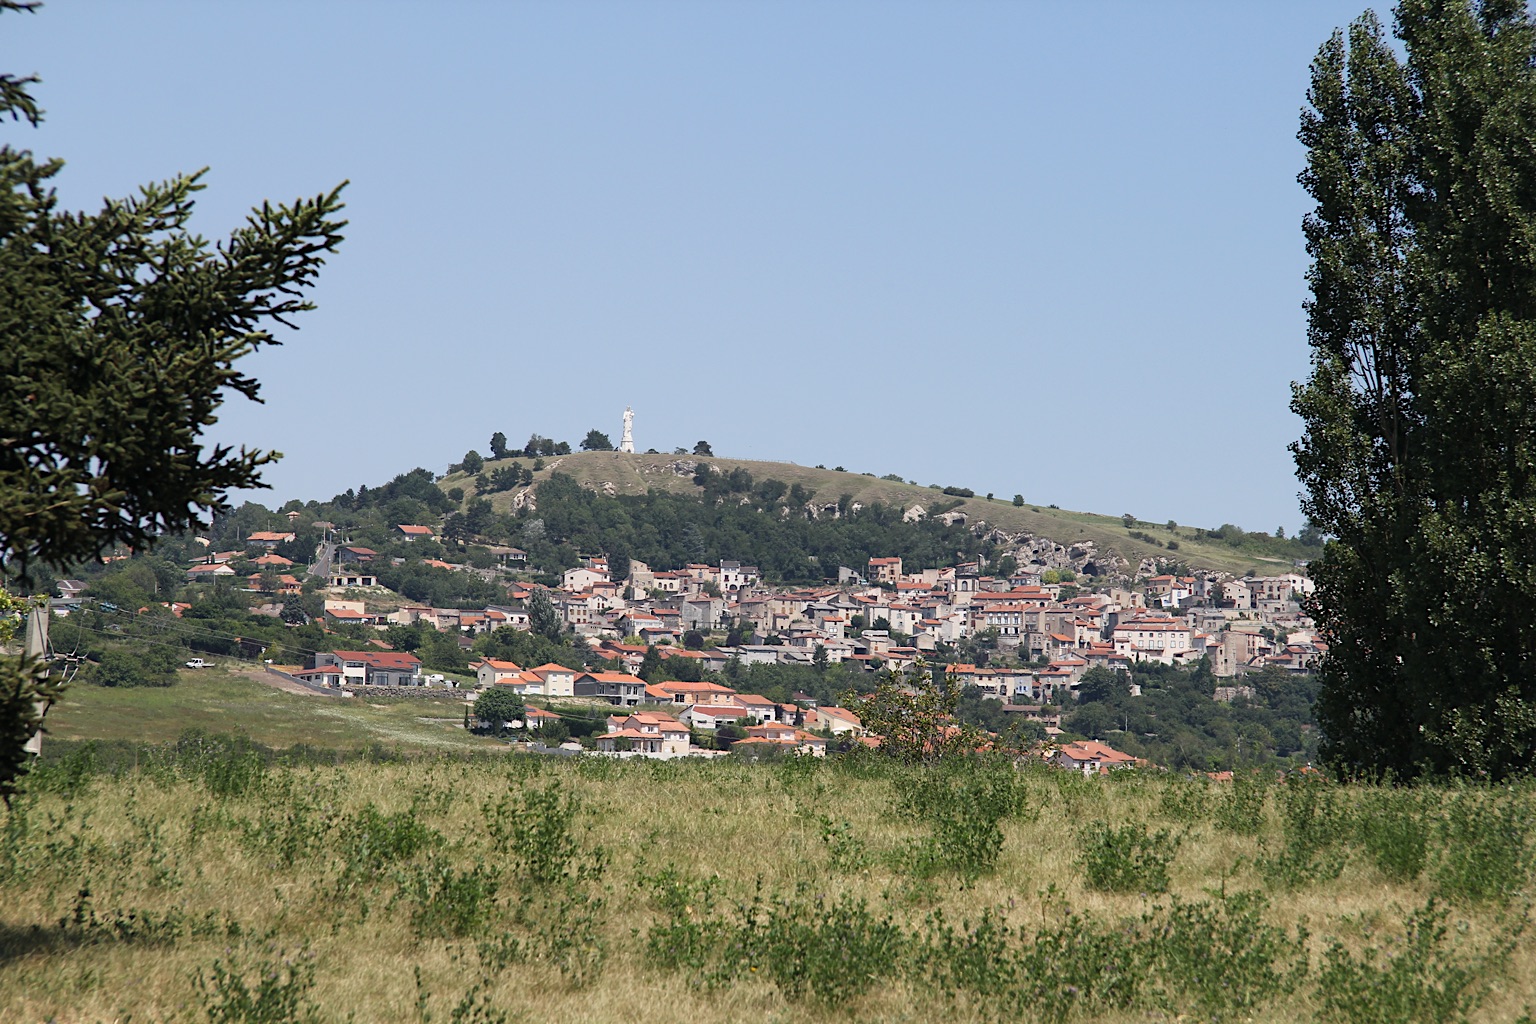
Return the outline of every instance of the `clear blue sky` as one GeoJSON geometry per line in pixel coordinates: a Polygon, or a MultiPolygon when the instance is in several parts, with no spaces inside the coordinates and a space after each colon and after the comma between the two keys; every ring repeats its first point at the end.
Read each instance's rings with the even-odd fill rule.
{"type": "Polygon", "coordinates": [[[617,439],[624,405],[635,407],[637,446],[666,450],[707,438],[721,455],[835,465],[1111,514],[1260,529],[1301,524],[1288,446],[1300,429],[1287,407],[1290,382],[1306,374],[1302,151],[1295,138],[1311,58],[1329,33],[1361,13],[1363,3],[586,3],[196,2],[53,0],[39,14],[0,16],[0,69],[41,74],[45,127],[0,126],[0,139],[69,161],[59,185],[64,205],[83,208],[178,172],[211,167],[195,224],[208,237],[228,232],[253,203],[314,194],[350,178],[347,242],[323,274],[301,331],[249,361],[267,404],[232,400],[212,436],[286,452],[259,501],[319,498],[420,465],[440,471],[500,429],[518,446],[532,431],[576,443],[594,425],[617,439]]]}

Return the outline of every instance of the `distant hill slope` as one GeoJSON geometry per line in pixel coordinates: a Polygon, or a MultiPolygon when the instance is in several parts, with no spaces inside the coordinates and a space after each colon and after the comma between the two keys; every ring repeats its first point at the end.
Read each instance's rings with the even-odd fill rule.
{"type": "MultiPolygon", "coordinates": [[[[1057,509],[1035,501],[1014,507],[1010,496],[959,498],[931,488],[857,473],[807,467],[790,463],[682,455],[581,452],[545,458],[543,468],[534,474],[534,488],[556,470],[570,476],[587,489],[615,495],[644,494],[651,488],[677,493],[701,493],[692,478],[695,465],[702,460],[721,473],[743,467],[758,481],[775,478],[791,486],[797,483],[814,493],[816,502],[835,503],[845,494],[860,504],[879,503],[899,508],[949,506],[1009,533],[1027,532],[1066,545],[1090,539],[1101,552],[1112,550],[1130,562],[1133,569],[1142,558],[1178,559],[1193,568],[1239,573],[1272,574],[1289,569],[1293,560],[1317,553],[1293,541],[1249,534],[1239,548],[1213,536],[1198,537],[1196,528],[1180,524],[1175,530],[1143,521],[1129,527],[1119,517],[1057,509]],[[1164,547],[1132,536],[1133,532],[1150,535],[1164,547]],[[1178,544],[1176,551],[1165,547],[1170,540],[1178,544]]],[[[456,472],[439,481],[442,488],[463,487],[467,494],[475,493],[473,476],[456,472]]],[[[524,488],[489,495],[497,511],[508,511],[524,488]]],[[[530,469],[534,460],[519,458],[485,462],[484,473],[515,461],[530,469]]]]}

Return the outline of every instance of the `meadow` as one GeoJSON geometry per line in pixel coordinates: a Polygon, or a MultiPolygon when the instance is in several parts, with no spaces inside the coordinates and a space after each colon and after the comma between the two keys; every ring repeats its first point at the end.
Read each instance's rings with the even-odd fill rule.
{"type": "Polygon", "coordinates": [[[994,761],[908,769],[868,755],[842,760],[655,762],[497,754],[285,759],[240,742],[202,736],[147,746],[109,770],[86,744],[41,766],[0,829],[0,1019],[8,1021],[410,1022],[597,1021],[1144,1021],[1149,1020],[1508,1021],[1536,1006],[1536,969],[1528,927],[1535,805],[1531,788],[1337,786],[1317,777],[1244,776],[1226,783],[1133,772],[1099,779],[994,761]]]}
{"type": "Polygon", "coordinates": [[[379,745],[407,752],[429,751],[470,753],[505,748],[504,744],[463,731],[464,694],[447,689],[439,696],[399,698],[370,694],[356,699],[279,690],[260,667],[225,659],[214,669],[180,671],[176,685],[168,687],[108,687],[75,684],[47,718],[48,751],[93,740],[105,744],[166,743],[193,729],[208,733],[238,733],[257,743],[285,748],[297,745],[347,751],[379,745]]]}

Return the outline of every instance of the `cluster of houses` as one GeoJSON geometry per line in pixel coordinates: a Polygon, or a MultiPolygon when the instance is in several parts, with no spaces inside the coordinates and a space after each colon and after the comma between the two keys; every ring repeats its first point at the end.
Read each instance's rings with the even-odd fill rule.
{"type": "MultiPolygon", "coordinates": [[[[791,589],[766,586],[756,568],[730,561],[659,572],[635,560],[617,580],[603,556],[594,556],[564,573],[558,587],[509,582],[506,603],[468,610],[397,604],[387,611],[369,608],[367,571],[356,568],[334,569],[324,613],[330,622],[383,626],[423,622],[468,636],[502,627],[529,628],[528,601],[541,590],[565,625],[634,672],[649,646],[660,646],[718,672],[729,662],[798,664],[845,663],[870,671],[904,667],[973,637],[1022,667],[951,667],[988,695],[1010,702],[1056,702],[1093,666],[1130,670],[1134,663],[1195,664],[1207,659],[1214,674],[1228,679],[1268,665],[1292,672],[1310,672],[1326,650],[1298,603],[1312,588],[1312,580],[1298,573],[1230,580],[1213,577],[1154,576],[1135,588],[1088,589],[1044,580],[1035,572],[994,578],[972,564],[906,573],[899,557],[872,558],[865,575],[848,573],[841,585],[791,589]],[[741,643],[685,651],[685,637],[736,628],[741,643]]],[[[616,703],[639,703],[637,693],[614,692],[616,703]]]]}
{"type": "MultiPolygon", "coordinates": [[[[595,739],[598,752],[667,758],[712,753],[692,744],[694,730],[713,732],[724,726],[740,726],[744,735],[736,744],[759,745],[824,757],[828,738],[848,734],[862,738],[865,732],[857,714],[843,707],[822,706],[804,694],[794,703],[781,703],[710,681],[650,683],[626,673],[608,671],[586,672],[551,663],[526,670],[508,661],[484,659],[475,666],[479,688],[504,687],[520,697],[593,698],[624,708],[646,707],[609,716],[606,732],[595,739]]],[[[285,674],[312,685],[353,690],[370,686],[421,686],[423,665],[414,654],[384,650],[319,652],[313,668],[287,670],[285,674]]],[[[531,729],[560,715],[538,708],[527,709],[531,729]]]]}
{"type": "MultiPolygon", "coordinates": [[[[862,571],[843,568],[838,585],[788,589],[765,585],[757,568],[730,560],[658,571],[634,559],[617,575],[600,554],[563,573],[558,587],[507,581],[505,602],[482,608],[448,609],[376,599],[375,550],[343,545],[327,570],[326,621],[379,628],[423,622],[458,635],[467,647],[474,635],[505,627],[529,629],[529,602],[541,591],[563,623],[624,670],[588,673],[553,664],[529,668],[489,659],[474,666],[480,687],[503,686],[523,696],[591,698],[620,708],[597,741],[598,750],[649,756],[691,755],[690,732],[740,724],[749,743],[770,744],[815,755],[824,753],[827,735],[863,734],[856,716],[844,709],[776,703],[711,682],[648,684],[637,675],[648,649],[696,662],[704,674],[722,673],[730,663],[845,664],[870,672],[908,667],[972,639],[992,664],[949,664],[948,672],[1011,707],[1060,704],[1092,667],[1132,670],[1137,662],[1207,665],[1233,684],[1217,689],[1218,700],[1245,693],[1240,676],[1270,666],[1295,673],[1311,671],[1327,650],[1300,606],[1313,581],[1299,573],[1236,579],[1215,575],[1154,575],[1131,587],[1087,587],[1034,570],[993,577],[976,563],[907,572],[900,557],[872,557],[862,571]],[[732,630],[741,643],[699,645],[694,636],[732,630]]],[[[324,654],[298,675],[313,683],[340,687],[420,684],[422,667],[414,655],[382,649],[324,654]]],[[[274,531],[251,534],[246,543],[266,551],[249,560],[261,570],[249,577],[253,589],[298,590],[292,563],[272,551],[295,535],[274,531]]],[[[1093,743],[1064,745],[1053,754],[1064,767],[1092,772],[1129,763],[1128,756],[1093,743]]],[[[216,553],[187,571],[190,579],[235,574],[229,563],[250,557],[247,552],[216,553]]],[[[405,541],[435,536],[431,527],[405,524],[397,528],[405,541]]],[[[503,565],[515,568],[527,554],[510,547],[496,552],[503,565]]],[[[474,570],[438,561],[443,568],[474,570]]]]}
{"type": "Polygon", "coordinates": [[[777,703],[757,694],[743,694],[718,683],[676,681],[647,687],[646,700],[666,708],[651,707],[608,717],[607,732],[595,738],[596,748],[601,753],[672,757],[706,753],[691,743],[695,731],[715,731],[725,726],[737,726],[744,735],[734,741],[733,748],[743,750],[759,748],[825,757],[829,737],[850,736],[859,741],[875,742],[868,738],[857,714],[843,707],[821,706],[803,695],[797,703],[777,703]]]}

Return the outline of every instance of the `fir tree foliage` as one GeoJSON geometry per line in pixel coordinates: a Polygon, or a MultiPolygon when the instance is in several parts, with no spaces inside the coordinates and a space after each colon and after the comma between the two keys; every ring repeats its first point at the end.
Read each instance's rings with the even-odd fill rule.
{"type": "MultiPolygon", "coordinates": [[[[203,171],[144,186],[130,199],[108,199],[96,213],[61,210],[52,183],[64,165],[59,159],[38,160],[29,151],[0,144],[0,534],[0,575],[17,576],[98,557],[116,544],[143,550],[165,534],[190,527],[206,515],[227,510],[229,491],[262,486],[261,471],[278,453],[202,443],[227,393],[259,401],[259,383],[236,368],[241,358],[277,341],[271,329],[313,306],[303,295],[342,238],[340,188],[287,205],[263,203],[227,238],[215,245],[188,227],[203,171]]],[[[0,664],[0,794],[9,795],[25,765],[19,744],[36,729],[36,707],[57,695],[41,666],[10,657],[0,664]]],[[[30,91],[37,78],[0,74],[0,120],[38,124],[42,114],[30,91]]],[[[0,0],[0,16],[34,10],[37,4],[0,0]]]]}
{"type": "Polygon", "coordinates": [[[1394,11],[1402,58],[1369,13],[1324,44],[1315,61],[1300,136],[1309,153],[1300,180],[1317,204],[1305,221],[1312,296],[1308,306],[1312,375],[1294,388],[1293,409],[1304,420],[1305,435],[1293,446],[1310,536],[1334,537],[1312,565],[1317,620],[1331,648],[1322,666],[1318,712],[1328,759],[1346,771],[1404,777],[1455,772],[1501,777],[1528,769],[1536,752],[1536,520],[1536,154],[1530,125],[1536,124],[1536,33],[1524,4],[1505,0],[1404,0],[1394,11]]]}

